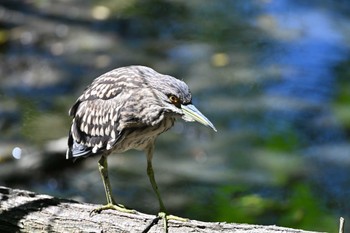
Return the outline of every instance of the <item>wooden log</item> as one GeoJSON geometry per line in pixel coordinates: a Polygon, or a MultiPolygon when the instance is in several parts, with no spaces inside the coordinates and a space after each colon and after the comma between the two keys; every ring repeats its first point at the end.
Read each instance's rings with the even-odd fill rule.
{"type": "MultiPolygon", "coordinates": [[[[143,232],[157,216],[137,212],[133,213],[122,213],[117,211],[109,210],[103,211],[99,214],[90,215],[91,211],[100,206],[98,205],[84,203],[80,203],[72,200],[62,199],[42,194],[37,194],[29,191],[21,190],[0,186],[0,232],[99,232],[103,233],[112,232],[143,232]]],[[[224,232],[247,233],[311,233],[311,231],[306,231],[274,226],[267,226],[218,222],[205,222],[193,220],[189,220],[185,222],[172,220],[168,221],[168,229],[170,233],[184,233],[188,232],[207,233],[224,232]]],[[[151,233],[160,232],[164,232],[162,221],[159,221],[147,231],[151,233]]]]}

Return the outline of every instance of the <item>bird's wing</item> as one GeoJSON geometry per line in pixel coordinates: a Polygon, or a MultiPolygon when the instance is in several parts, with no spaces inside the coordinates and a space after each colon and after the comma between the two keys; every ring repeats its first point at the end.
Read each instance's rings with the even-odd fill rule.
{"type": "Polygon", "coordinates": [[[73,157],[86,156],[93,154],[99,154],[110,149],[121,139],[119,123],[120,110],[125,102],[129,97],[123,90],[123,85],[117,85],[116,79],[105,76],[104,78],[96,79],[91,85],[87,87],[83,93],[69,111],[69,115],[73,117],[68,143],[67,158],[73,157]]]}
{"type": "Polygon", "coordinates": [[[121,85],[118,84],[119,79],[115,77],[108,78],[108,73],[95,80],[84,90],[84,92],[78,99],[69,111],[69,115],[74,117],[78,108],[82,102],[86,101],[91,100],[91,101],[100,99],[101,100],[105,100],[114,99],[116,98],[122,93],[125,86],[121,85]]]}
{"type": "Polygon", "coordinates": [[[72,157],[87,156],[91,154],[99,154],[110,149],[121,139],[121,135],[118,129],[118,119],[120,106],[114,106],[117,105],[110,100],[93,99],[95,100],[87,100],[79,103],[79,104],[76,108],[70,132],[69,145],[69,149],[72,157]]]}

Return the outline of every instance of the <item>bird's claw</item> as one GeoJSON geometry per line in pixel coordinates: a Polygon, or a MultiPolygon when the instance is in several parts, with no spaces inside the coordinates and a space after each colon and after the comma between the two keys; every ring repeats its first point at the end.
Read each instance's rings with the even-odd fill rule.
{"type": "Polygon", "coordinates": [[[162,218],[162,215],[165,215],[165,218],[168,220],[173,220],[177,221],[186,222],[190,220],[187,218],[183,218],[178,216],[172,215],[168,215],[163,212],[161,212],[157,215],[162,218]]]}
{"type": "Polygon", "coordinates": [[[164,231],[164,233],[168,233],[168,220],[173,220],[185,222],[189,220],[188,219],[179,217],[177,216],[172,215],[168,215],[164,212],[159,212],[157,217],[141,232],[144,233],[148,233],[151,228],[158,223],[158,221],[162,219],[163,223],[164,231]]]}
{"type": "Polygon", "coordinates": [[[162,219],[163,223],[164,231],[166,233],[168,233],[168,221],[171,220],[186,222],[189,220],[186,218],[184,218],[172,215],[169,215],[164,212],[159,212],[158,214],[158,218],[162,219]]]}
{"type": "Polygon", "coordinates": [[[100,214],[102,210],[107,210],[112,209],[110,210],[115,210],[126,213],[136,213],[135,210],[129,209],[128,209],[124,206],[120,204],[115,204],[109,203],[101,207],[95,209],[90,212],[90,216],[93,216],[95,214],[100,214]]]}

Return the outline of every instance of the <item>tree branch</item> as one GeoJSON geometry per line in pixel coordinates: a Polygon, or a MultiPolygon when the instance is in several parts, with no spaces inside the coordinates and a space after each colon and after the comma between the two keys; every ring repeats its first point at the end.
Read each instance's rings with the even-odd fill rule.
{"type": "MultiPolygon", "coordinates": [[[[155,220],[156,216],[144,214],[139,212],[135,214],[122,213],[117,211],[108,210],[101,213],[90,216],[90,212],[100,206],[86,203],[81,203],[71,200],[62,199],[46,195],[33,193],[28,191],[8,188],[0,186],[0,226],[1,232],[105,232],[142,232],[155,220]]],[[[186,222],[172,221],[171,219],[168,224],[170,233],[190,232],[207,233],[223,232],[248,233],[311,233],[311,231],[305,231],[288,228],[273,226],[266,226],[217,222],[204,222],[193,220],[186,222]]],[[[162,221],[159,221],[149,229],[149,232],[164,232],[162,221]]]]}

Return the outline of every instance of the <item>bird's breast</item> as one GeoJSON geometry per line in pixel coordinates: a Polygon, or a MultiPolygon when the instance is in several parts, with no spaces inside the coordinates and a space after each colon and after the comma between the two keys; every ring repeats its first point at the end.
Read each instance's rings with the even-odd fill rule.
{"type": "Polygon", "coordinates": [[[145,150],[148,146],[154,142],[157,136],[171,128],[174,124],[175,118],[164,118],[161,122],[156,125],[152,126],[145,126],[141,127],[129,128],[124,131],[124,136],[120,143],[117,144],[112,150],[117,153],[121,153],[128,150],[132,149],[141,150],[145,150]]]}

